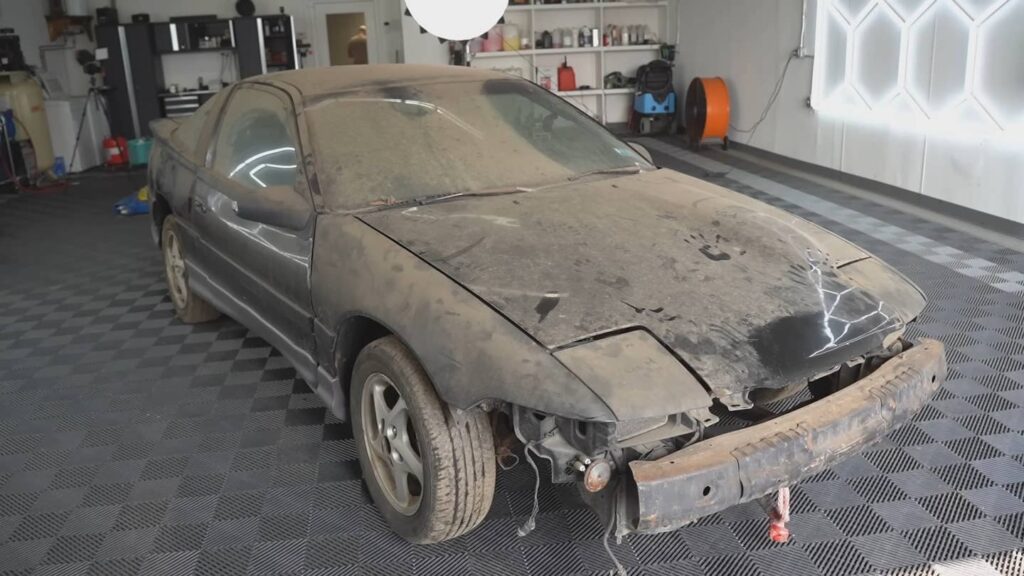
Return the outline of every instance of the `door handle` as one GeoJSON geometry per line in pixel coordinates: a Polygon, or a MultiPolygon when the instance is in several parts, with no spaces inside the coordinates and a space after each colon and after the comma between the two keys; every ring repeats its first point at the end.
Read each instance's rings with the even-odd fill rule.
{"type": "Polygon", "coordinates": [[[200,200],[194,198],[193,203],[194,209],[200,212],[205,214],[207,211],[207,206],[200,200]]]}

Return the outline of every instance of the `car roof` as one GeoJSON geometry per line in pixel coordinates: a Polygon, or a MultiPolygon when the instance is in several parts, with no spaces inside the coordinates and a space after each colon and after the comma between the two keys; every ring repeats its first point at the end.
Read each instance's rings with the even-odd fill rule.
{"type": "Polygon", "coordinates": [[[371,88],[451,81],[484,81],[490,79],[509,78],[500,72],[457,66],[418,65],[406,64],[379,64],[377,65],[339,66],[286,71],[249,78],[245,81],[291,84],[307,99],[330,94],[371,88]]]}

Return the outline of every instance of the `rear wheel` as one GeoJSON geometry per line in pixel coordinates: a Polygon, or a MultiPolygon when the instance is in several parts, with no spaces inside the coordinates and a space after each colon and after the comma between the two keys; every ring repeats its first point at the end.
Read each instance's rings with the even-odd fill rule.
{"type": "Polygon", "coordinates": [[[478,409],[456,414],[439,399],[424,371],[409,351],[395,337],[385,337],[370,344],[360,353],[355,365],[351,397],[351,414],[363,475],[376,506],[394,531],[409,541],[422,544],[439,542],[459,536],[477,526],[489,511],[494,492],[495,470],[493,440],[487,415],[478,409]]]}
{"type": "Polygon", "coordinates": [[[165,271],[170,297],[178,317],[185,323],[199,323],[213,320],[219,317],[220,313],[211,305],[192,292],[188,284],[188,280],[184,249],[182,245],[176,220],[174,216],[167,216],[162,223],[161,243],[165,266],[165,271]]]}

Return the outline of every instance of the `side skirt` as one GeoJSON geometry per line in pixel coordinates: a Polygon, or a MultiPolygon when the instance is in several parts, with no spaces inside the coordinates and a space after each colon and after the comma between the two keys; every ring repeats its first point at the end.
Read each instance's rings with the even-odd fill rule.
{"type": "Polygon", "coordinates": [[[333,415],[341,421],[348,421],[349,414],[347,408],[345,395],[341,392],[340,383],[338,377],[330,375],[322,366],[318,366],[316,370],[316,386],[314,391],[322,400],[333,415]]]}
{"type": "Polygon", "coordinates": [[[188,263],[189,285],[197,294],[223,313],[231,317],[257,334],[279,351],[295,368],[298,375],[314,389],[319,389],[317,373],[318,369],[315,359],[265,320],[258,312],[235,297],[211,280],[207,274],[193,265],[188,263]]]}

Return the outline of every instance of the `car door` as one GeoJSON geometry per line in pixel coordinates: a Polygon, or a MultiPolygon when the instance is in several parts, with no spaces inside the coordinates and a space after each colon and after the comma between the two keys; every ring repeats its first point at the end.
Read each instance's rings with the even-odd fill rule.
{"type": "MultiPolygon", "coordinates": [[[[151,185],[153,191],[163,196],[168,202],[172,212],[178,219],[179,228],[184,232],[181,236],[187,255],[195,252],[196,240],[191,218],[191,204],[194,184],[198,173],[206,164],[211,139],[218,119],[231,88],[219,92],[206,102],[194,113],[181,121],[171,133],[166,145],[155,146],[154,157],[151,161],[150,172],[153,178],[151,185]]],[[[157,238],[160,230],[153,230],[157,238]]],[[[173,122],[168,119],[162,122],[173,122]]]]}
{"type": "Polygon", "coordinates": [[[253,84],[240,86],[231,95],[212,139],[208,165],[200,170],[193,190],[192,221],[203,248],[196,257],[195,267],[200,271],[198,284],[204,284],[217,306],[265,338],[294,363],[305,378],[315,371],[309,274],[314,218],[308,218],[305,230],[292,230],[240,218],[235,201],[274,187],[290,186],[313,210],[301,157],[294,107],[289,94],[271,86],[253,84]]]}

